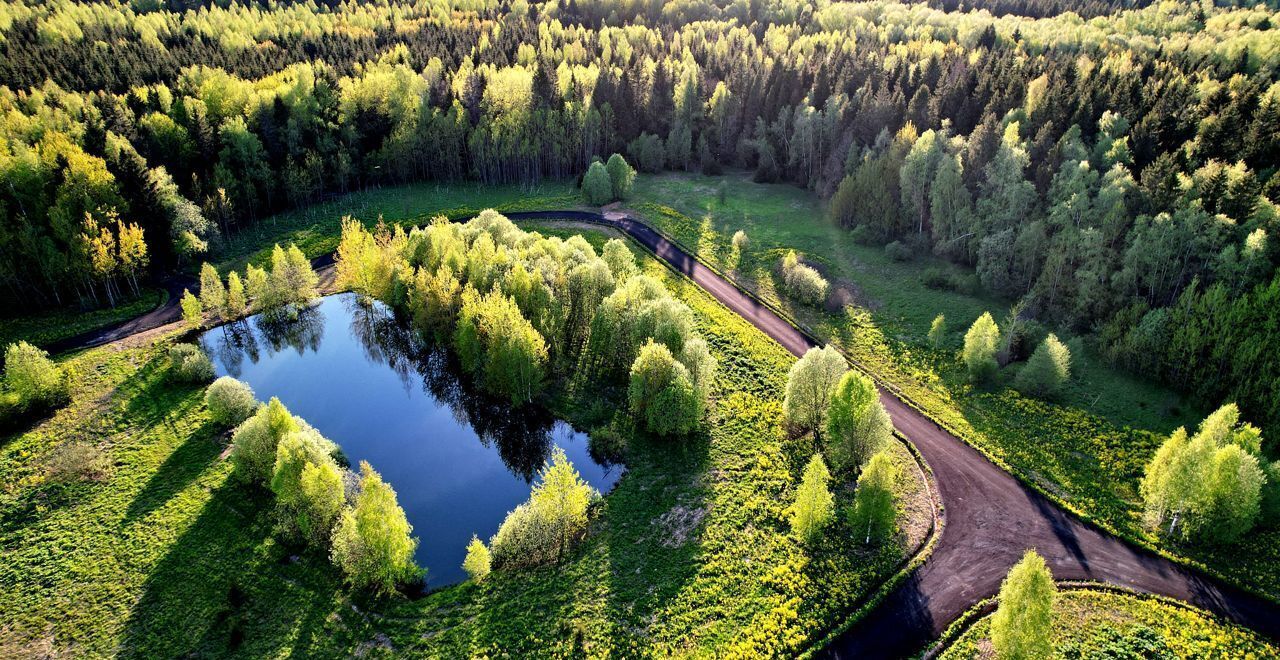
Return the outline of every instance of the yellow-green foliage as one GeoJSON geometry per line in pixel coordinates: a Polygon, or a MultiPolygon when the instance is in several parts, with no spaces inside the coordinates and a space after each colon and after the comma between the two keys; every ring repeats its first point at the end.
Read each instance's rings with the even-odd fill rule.
{"type": "MultiPolygon", "coordinates": [[[[719,364],[709,414],[715,423],[679,444],[646,441],[620,419],[614,427],[627,444],[627,474],[601,503],[588,535],[552,569],[495,571],[482,581],[433,592],[421,599],[353,600],[330,562],[309,552],[291,564],[292,550],[274,540],[271,494],[236,484],[198,389],[166,386],[167,345],[93,349],[70,358],[72,368],[86,377],[76,383],[71,404],[33,430],[0,443],[0,471],[9,479],[0,491],[0,534],[14,543],[0,567],[0,642],[93,656],[129,651],[147,657],[226,654],[231,639],[244,640],[235,653],[255,657],[347,657],[381,639],[395,654],[430,656],[566,655],[762,657],[794,655],[821,636],[896,569],[904,550],[896,543],[865,548],[844,528],[815,548],[803,548],[788,534],[786,509],[812,447],[794,462],[782,426],[781,395],[792,356],[706,294],[644,257],[640,266],[692,307],[694,322],[719,364]],[[85,430],[92,429],[114,470],[110,479],[75,484],[68,500],[50,500],[41,462],[48,451],[85,430]],[[48,552],[52,538],[61,551],[48,552]]],[[[594,409],[602,390],[566,388],[549,400],[553,413],[585,429],[611,421],[618,409],[594,409]]],[[[921,484],[912,477],[905,487],[919,523],[927,514],[921,484]]],[[[911,465],[906,451],[894,444],[894,462],[911,465]]]]}
{"type": "Polygon", "coordinates": [[[24,341],[19,341],[6,346],[4,368],[3,389],[16,397],[18,406],[22,408],[47,406],[63,402],[69,393],[69,384],[67,376],[48,356],[46,352],[24,341]]]}
{"type": "Polygon", "coordinates": [[[1052,611],[1057,590],[1052,577],[1041,556],[1029,550],[1011,570],[1001,586],[998,598],[998,608],[991,618],[991,640],[997,656],[1003,660],[1038,660],[1050,657],[1053,652],[1053,632],[1052,611]]]}
{"type": "Polygon", "coordinates": [[[990,313],[983,313],[972,325],[966,333],[964,338],[963,359],[971,377],[977,383],[992,377],[998,368],[996,357],[997,346],[1000,336],[999,328],[990,313]]]}
{"type": "Polygon", "coordinates": [[[540,474],[528,501],[510,512],[490,542],[493,564],[499,568],[530,566],[559,560],[586,531],[588,508],[591,502],[599,497],[599,493],[582,479],[561,448],[556,447],[540,474]]]}
{"type": "Polygon", "coordinates": [[[864,544],[891,537],[895,531],[899,513],[896,482],[901,478],[901,472],[888,453],[881,451],[870,457],[859,476],[853,506],[850,510],[850,525],[856,533],[862,535],[864,544]]]}
{"type": "MultiPolygon", "coordinates": [[[[1052,612],[1053,643],[1057,657],[1071,658],[1120,657],[1221,658],[1266,658],[1280,656],[1280,647],[1255,632],[1178,603],[1148,596],[1089,590],[1064,590],[1056,597],[1052,612]]],[[[942,660],[965,660],[986,657],[983,640],[989,637],[992,619],[988,617],[977,622],[941,654],[942,660]]]]}
{"type": "Polygon", "coordinates": [[[236,426],[249,417],[257,407],[258,403],[251,388],[247,384],[228,376],[223,376],[212,383],[207,389],[205,395],[205,403],[214,422],[226,426],[236,426]]]}
{"type": "Polygon", "coordinates": [[[368,588],[381,595],[390,595],[398,585],[418,578],[423,572],[414,564],[413,557],[418,541],[411,537],[412,528],[397,502],[396,492],[363,460],[360,465],[360,489],[353,506],[342,512],[333,533],[332,546],[332,560],[343,572],[348,582],[359,588],[368,588]]]}
{"type": "Polygon", "coordinates": [[[463,568],[474,582],[482,581],[491,572],[491,553],[487,546],[474,534],[467,546],[467,553],[463,563],[463,568]]]}
{"type": "Polygon", "coordinates": [[[812,544],[821,539],[825,528],[834,516],[834,499],[829,488],[830,474],[820,453],[813,455],[805,469],[801,483],[797,489],[795,499],[791,511],[791,531],[800,539],[806,543],[812,544]]]}
{"type": "Polygon", "coordinates": [[[788,423],[798,430],[821,432],[825,427],[833,392],[848,368],[847,360],[833,347],[827,346],[822,348],[811,348],[791,368],[788,374],[784,407],[788,423]]]}

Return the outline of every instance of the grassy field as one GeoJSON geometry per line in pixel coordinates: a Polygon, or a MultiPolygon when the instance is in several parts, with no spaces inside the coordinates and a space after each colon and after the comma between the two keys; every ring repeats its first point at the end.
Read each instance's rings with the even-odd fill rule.
{"type": "Polygon", "coordinates": [[[310,259],[334,252],[339,242],[341,218],[350,215],[372,225],[381,217],[390,224],[416,225],[426,223],[438,215],[456,218],[470,216],[488,207],[508,211],[547,208],[566,208],[580,204],[580,198],[570,182],[549,181],[535,186],[482,184],[473,182],[441,183],[423,183],[383,188],[375,188],[342,196],[329,201],[286,212],[258,221],[250,228],[238,232],[210,257],[223,269],[241,269],[249,260],[260,266],[268,263],[272,244],[294,242],[310,259]]]}
{"type": "MultiPolygon", "coordinates": [[[[1054,609],[1054,638],[1058,656],[1069,660],[1079,658],[1258,658],[1278,657],[1280,648],[1254,632],[1218,619],[1204,612],[1159,599],[1119,593],[1085,590],[1062,591],[1054,609]]],[[[939,656],[943,660],[962,660],[994,657],[989,638],[990,616],[978,620],[939,656]]]]}
{"type": "MultiPolygon", "coordinates": [[[[61,358],[81,374],[71,405],[31,429],[0,441],[0,620],[0,657],[47,655],[158,657],[231,655],[321,657],[412,654],[431,656],[777,655],[793,652],[821,635],[895,570],[907,548],[923,540],[929,516],[926,490],[910,468],[899,488],[908,510],[898,543],[866,550],[841,526],[830,531],[828,544],[807,551],[789,536],[785,508],[812,447],[807,439],[786,439],[780,427],[782,386],[793,357],[686,280],[676,278],[649,257],[643,267],[663,277],[692,308],[721,365],[710,433],[681,442],[657,441],[634,435],[602,393],[563,391],[547,403],[555,413],[588,430],[613,422],[627,440],[627,474],[597,509],[588,539],[559,566],[494,574],[482,584],[463,584],[411,601],[368,602],[343,590],[326,559],[316,556],[293,557],[270,537],[269,497],[229,481],[230,465],[222,456],[228,438],[209,423],[199,388],[174,386],[164,378],[168,338],[101,347],[61,358]],[[67,443],[89,444],[100,452],[99,468],[88,481],[59,482],[52,467],[67,443]]],[[[896,459],[909,468],[907,451],[896,446],[896,459]]],[[[850,501],[849,484],[843,484],[837,502],[850,501]]]]}
{"type": "MultiPolygon", "coordinates": [[[[730,237],[738,230],[746,231],[751,244],[732,275],[747,288],[850,351],[884,379],[898,385],[933,414],[1017,472],[1082,513],[1126,535],[1155,543],[1160,541],[1141,525],[1137,485],[1147,461],[1166,435],[1179,425],[1195,425],[1203,413],[1176,394],[1105,366],[1085,342],[1083,354],[1073,356],[1073,380],[1064,395],[1054,404],[1028,398],[1007,387],[1018,365],[1007,368],[994,385],[978,388],[969,384],[958,355],[965,329],[985,310],[1002,322],[1010,304],[979,295],[931,289],[923,283],[922,274],[933,269],[961,280],[972,274],[930,256],[906,263],[893,260],[880,248],[860,245],[828,221],[816,196],[792,186],[754,184],[745,174],[718,177],[672,174],[639,177],[629,206],[642,217],[698,252],[700,257],[723,270],[729,267],[730,237]],[[792,248],[825,273],[843,304],[820,309],[791,302],[779,290],[775,264],[792,248]],[[946,315],[949,331],[941,349],[934,349],[925,338],[931,321],[938,312],[946,315]]],[[[1229,548],[1182,547],[1169,550],[1280,598],[1280,530],[1264,530],[1229,548]]]]}
{"type": "Polygon", "coordinates": [[[116,307],[87,311],[71,308],[64,308],[26,316],[0,319],[0,349],[15,341],[24,340],[39,346],[45,346],[64,339],[138,316],[165,302],[166,294],[162,289],[145,289],[137,299],[120,304],[116,307]]]}

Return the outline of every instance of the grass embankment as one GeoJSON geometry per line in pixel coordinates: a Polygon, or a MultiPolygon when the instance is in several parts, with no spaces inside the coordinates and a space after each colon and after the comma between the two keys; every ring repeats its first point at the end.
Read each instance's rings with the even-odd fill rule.
{"type": "Polygon", "coordinates": [[[240,270],[250,261],[260,266],[269,264],[271,245],[295,243],[309,259],[333,253],[339,244],[342,217],[348,214],[372,227],[381,216],[388,224],[408,227],[427,223],[439,214],[454,219],[471,216],[487,208],[510,211],[573,207],[581,203],[571,181],[548,181],[532,186],[509,184],[490,185],[473,182],[443,183],[425,183],[370,189],[338,197],[325,202],[289,211],[257,221],[247,228],[236,232],[226,244],[209,256],[225,271],[232,268],[240,270]]]}
{"type": "MultiPolygon", "coordinates": [[[[639,177],[629,208],[697,253],[700,258],[727,271],[733,233],[743,229],[751,241],[733,276],[748,289],[841,346],[885,380],[894,383],[935,416],[1030,481],[1087,516],[1131,538],[1159,545],[1162,541],[1141,525],[1137,485],[1147,462],[1166,435],[1179,425],[1195,426],[1203,413],[1176,394],[1108,367],[1087,341],[1083,353],[1073,356],[1073,380],[1057,402],[1049,403],[1025,397],[1008,387],[1019,365],[1006,368],[992,386],[972,387],[958,355],[966,328],[985,310],[1002,322],[1010,303],[976,294],[928,288],[922,276],[932,268],[960,282],[973,273],[929,256],[905,263],[893,260],[880,248],[860,245],[828,221],[817,197],[793,186],[755,184],[745,175],[723,176],[667,175],[639,177]],[[821,309],[793,303],[778,290],[777,262],[792,248],[825,273],[847,310],[836,304],[821,309]],[[945,313],[949,330],[942,348],[934,349],[925,337],[936,314],[945,313]]],[[[1280,599],[1280,530],[1259,530],[1230,548],[1169,547],[1165,549],[1280,599]]]]}
{"type": "Polygon", "coordinates": [[[23,340],[38,346],[47,346],[64,339],[133,318],[147,312],[164,303],[167,293],[160,289],[144,289],[139,297],[110,308],[85,311],[73,308],[61,308],[32,315],[9,318],[0,318],[0,349],[13,342],[23,340]]]}
{"type": "MultiPolygon", "coordinates": [[[[1096,590],[1065,590],[1060,593],[1053,612],[1054,643],[1059,656],[1066,659],[1107,657],[1112,658],[1158,657],[1163,658],[1263,658],[1280,656],[1280,648],[1258,634],[1215,617],[1202,611],[1159,598],[1096,590]]],[[[938,656],[942,660],[959,660],[994,657],[990,641],[990,615],[975,622],[938,656]]]]}
{"type": "MultiPolygon", "coordinates": [[[[558,566],[493,574],[481,584],[462,584],[413,601],[370,603],[345,591],[326,559],[305,554],[297,558],[271,539],[270,497],[229,480],[231,465],[220,457],[227,440],[208,420],[200,388],[171,385],[164,377],[168,339],[133,347],[105,346],[64,358],[81,375],[72,404],[29,431],[0,440],[0,556],[0,657],[58,654],[157,657],[226,655],[332,657],[371,652],[452,657],[494,655],[784,655],[819,637],[890,574],[927,528],[928,497],[903,448],[896,445],[911,522],[897,544],[867,551],[840,527],[823,547],[807,552],[789,536],[785,509],[812,448],[806,439],[786,439],[781,429],[781,393],[792,356],[688,282],[642,256],[645,269],[661,275],[691,307],[721,366],[709,434],[683,441],[655,441],[631,435],[626,424],[617,424],[627,442],[627,475],[599,507],[587,540],[558,566]],[[50,482],[46,466],[63,445],[78,442],[98,447],[106,461],[97,478],[64,486],[50,482]]],[[[563,392],[548,402],[554,412],[584,428],[595,428],[621,413],[595,389],[563,392]]]]}

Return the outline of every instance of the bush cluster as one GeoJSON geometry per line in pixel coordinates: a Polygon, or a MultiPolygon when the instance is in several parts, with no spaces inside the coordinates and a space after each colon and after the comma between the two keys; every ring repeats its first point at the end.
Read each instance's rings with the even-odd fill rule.
{"type": "Polygon", "coordinates": [[[179,382],[190,383],[202,383],[213,379],[215,371],[212,362],[201,348],[193,344],[176,344],[170,348],[169,352],[171,377],[179,382]]]}
{"type": "Polygon", "coordinates": [[[51,360],[46,352],[24,341],[8,344],[5,351],[5,367],[0,396],[0,427],[12,425],[66,403],[70,397],[70,375],[51,360]]]}
{"type": "Polygon", "coordinates": [[[813,305],[820,305],[826,298],[828,283],[816,270],[800,262],[795,252],[790,250],[784,257],[781,263],[782,281],[787,292],[802,303],[813,305]]]}

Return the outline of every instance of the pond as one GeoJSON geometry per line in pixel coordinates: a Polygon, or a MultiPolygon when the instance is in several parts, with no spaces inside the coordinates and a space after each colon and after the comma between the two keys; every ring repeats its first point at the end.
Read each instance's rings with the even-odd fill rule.
{"type": "Polygon", "coordinates": [[[285,321],[257,316],[209,330],[199,338],[220,376],[229,375],[248,383],[261,401],[277,396],[286,406],[339,445],[353,467],[367,460],[394,488],[419,541],[417,563],[428,568],[428,586],[434,588],[466,579],[461,567],[467,543],[474,533],[487,542],[507,513],[528,498],[534,478],[555,445],[561,447],[585,480],[604,494],[621,476],[622,468],[592,456],[587,437],[533,404],[517,408],[476,390],[445,349],[422,344],[381,303],[361,304],[353,293],[325,297],[316,305],[285,321]]]}

